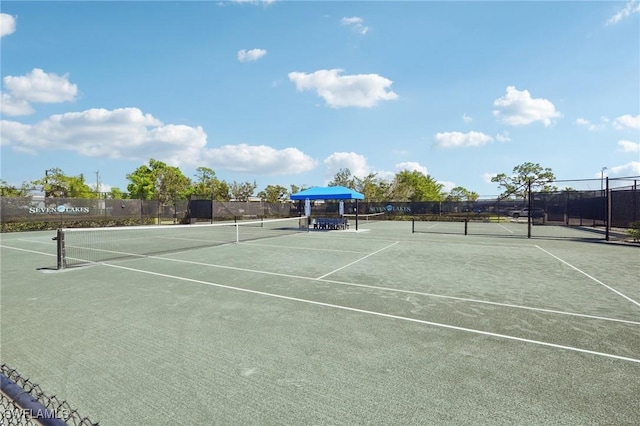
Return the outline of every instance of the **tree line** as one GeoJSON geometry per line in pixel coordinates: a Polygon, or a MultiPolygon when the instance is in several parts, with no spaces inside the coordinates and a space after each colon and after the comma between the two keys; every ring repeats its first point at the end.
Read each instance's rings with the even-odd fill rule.
{"type": "MultiPolygon", "coordinates": [[[[267,202],[282,202],[288,200],[291,195],[308,188],[291,184],[288,189],[280,185],[268,185],[256,194],[257,182],[229,182],[219,179],[213,169],[206,167],[198,167],[193,178],[186,177],[179,168],[151,158],[148,163],[142,165],[125,176],[129,182],[125,191],[115,187],[105,193],[98,193],[86,181],[83,175],[75,176],[68,176],[59,168],[53,168],[46,171],[43,178],[23,183],[21,187],[12,186],[0,180],[0,191],[3,196],[27,196],[35,187],[45,192],[45,197],[88,198],[97,198],[158,200],[165,205],[170,205],[179,200],[189,199],[193,197],[225,201],[235,200],[246,201],[253,197],[257,197],[267,202]]],[[[363,177],[354,176],[346,167],[336,173],[328,186],[344,186],[362,193],[368,202],[388,201],[474,201],[480,198],[478,194],[461,186],[454,187],[449,191],[444,191],[444,185],[438,182],[431,176],[418,171],[400,171],[392,179],[382,179],[375,172],[363,177]]],[[[547,183],[555,179],[552,170],[533,163],[524,163],[515,167],[511,176],[504,173],[496,175],[491,180],[504,189],[503,196],[511,196],[515,198],[526,198],[527,184],[529,179],[533,180],[533,187],[547,191],[556,189],[547,183]]]]}

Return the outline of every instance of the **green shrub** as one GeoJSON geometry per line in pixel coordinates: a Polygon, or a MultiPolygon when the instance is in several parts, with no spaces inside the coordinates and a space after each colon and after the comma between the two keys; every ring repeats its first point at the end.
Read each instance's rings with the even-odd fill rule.
{"type": "Polygon", "coordinates": [[[637,222],[632,222],[629,224],[629,228],[627,232],[631,238],[632,237],[634,242],[640,242],[640,221],[635,221],[637,222]]]}

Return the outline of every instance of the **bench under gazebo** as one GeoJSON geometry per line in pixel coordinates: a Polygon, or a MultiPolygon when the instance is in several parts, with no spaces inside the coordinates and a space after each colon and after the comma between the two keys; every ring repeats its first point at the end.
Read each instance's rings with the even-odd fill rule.
{"type": "MultiPolygon", "coordinates": [[[[295,200],[301,202],[305,201],[305,215],[310,218],[311,212],[310,202],[314,200],[337,200],[341,201],[348,200],[355,200],[356,206],[355,213],[355,230],[358,231],[358,200],[364,200],[364,195],[352,189],[342,186],[329,186],[325,187],[313,187],[291,195],[291,200],[295,200]]],[[[337,229],[347,226],[343,223],[341,224],[333,220],[327,219],[326,223],[321,221],[317,222],[317,226],[327,229],[337,229]]]]}

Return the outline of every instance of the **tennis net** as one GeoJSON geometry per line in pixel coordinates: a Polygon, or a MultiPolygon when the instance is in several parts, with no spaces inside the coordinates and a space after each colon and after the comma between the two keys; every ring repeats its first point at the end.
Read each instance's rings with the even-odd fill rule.
{"type": "Polygon", "coordinates": [[[292,218],[195,225],[168,225],[127,227],[83,228],[63,228],[58,230],[56,238],[58,250],[57,267],[61,269],[86,264],[121,259],[150,256],[193,249],[281,236],[289,234],[307,231],[306,222],[301,217],[292,218]]]}
{"type": "MultiPolygon", "coordinates": [[[[363,223],[379,221],[383,221],[388,219],[386,212],[378,212],[380,213],[360,214],[357,215],[358,221],[363,223]]],[[[355,223],[356,219],[356,214],[344,214],[343,217],[348,219],[349,223],[355,223]]]]}

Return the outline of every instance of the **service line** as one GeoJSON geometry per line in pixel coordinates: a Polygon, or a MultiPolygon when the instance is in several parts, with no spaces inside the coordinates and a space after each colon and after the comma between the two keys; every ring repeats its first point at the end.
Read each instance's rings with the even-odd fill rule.
{"type": "Polygon", "coordinates": [[[611,354],[546,342],[468,328],[451,325],[390,314],[321,302],[260,291],[242,288],[200,280],[193,279],[150,271],[110,264],[103,264],[104,266],[172,279],[202,284],[225,289],[239,291],[264,296],[305,303],[313,305],[353,312],[380,317],[415,323],[487,336],[543,346],[614,359],[640,364],[640,359],[611,354]]]}
{"type": "Polygon", "coordinates": [[[398,244],[401,241],[395,241],[395,242],[374,252],[367,255],[359,259],[341,267],[334,270],[328,273],[316,278],[316,280],[321,280],[326,277],[330,275],[343,269],[353,265],[365,259],[391,247],[398,244]]]}

